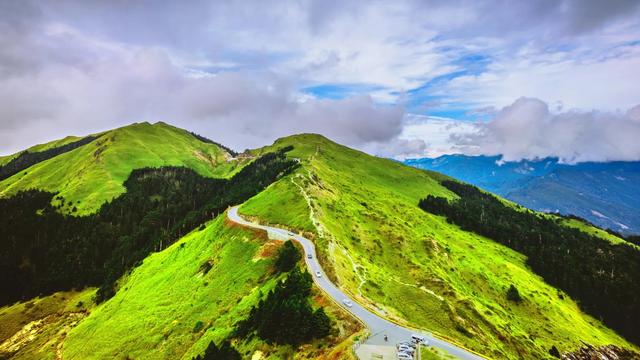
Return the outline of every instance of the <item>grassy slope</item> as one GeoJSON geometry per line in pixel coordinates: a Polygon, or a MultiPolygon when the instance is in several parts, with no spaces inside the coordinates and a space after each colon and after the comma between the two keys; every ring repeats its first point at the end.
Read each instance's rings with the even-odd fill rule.
{"type": "MultiPolygon", "coordinates": [[[[100,138],[86,145],[35,165],[22,172],[0,182],[0,196],[7,196],[24,189],[37,188],[52,191],[59,191],[64,198],[73,202],[78,209],[78,214],[86,214],[96,211],[101,204],[123,193],[125,189],[123,183],[133,169],[144,167],[153,167],[173,165],[190,167],[202,175],[212,177],[228,177],[240,168],[239,163],[226,161],[226,153],[215,145],[201,142],[184,130],[162,123],[151,124],[140,123],[105,132],[100,138]]],[[[72,205],[63,210],[71,211],[72,205]]]]}
{"type": "MultiPolygon", "coordinates": [[[[204,351],[210,340],[218,342],[229,335],[235,322],[243,318],[253,304],[275,284],[275,277],[269,276],[276,244],[267,241],[262,234],[224,224],[224,215],[210,222],[204,230],[191,233],[164,251],[151,255],[123,281],[116,296],[97,308],[69,334],[64,345],[64,359],[109,358],[188,359],[204,351]],[[208,261],[213,261],[213,268],[204,275],[200,266],[208,261]],[[202,330],[193,331],[199,321],[203,323],[202,330]]],[[[260,349],[268,359],[285,358],[294,351],[287,347],[273,347],[255,340],[235,345],[247,356],[260,349]]],[[[327,342],[319,342],[307,348],[305,352],[330,353],[332,348],[318,348],[329,344],[336,345],[356,329],[347,320],[339,323],[347,329],[340,337],[327,342]]],[[[330,313],[336,318],[344,317],[333,309],[330,313]]]]}
{"type": "Polygon", "coordinates": [[[563,223],[568,226],[576,228],[582,231],[595,236],[599,237],[608,241],[614,244],[618,244],[625,243],[631,246],[637,246],[627,241],[602,229],[598,228],[579,220],[575,219],[563,219],[563,223]]]}
{"type": "MultiPolygon", "coordinates": [[[[40,144],[35,145],[25,150],[24,151],[35,152],[43,151],[52,148],[57,147],[73,142],[80,140],[83,137],[73,136],[68,136],[64,138],[52,141],[46,143],[40,144]]],[[[0,166],[5,164],[22,153],[23,151],[10,155],[0,156],[0,166]]]]}
{"type": "Polygon", "coordinates": [[[242,213],[260,218],[268,222],[306,229],[314,227],[321,259],[342,288],[354,294],[358,300],[397,321],[436,332],[468,347],[495,358],[549,358],[547,351],[554,344],[562,351],[574,350],[584,341],[595,345],[611,343],[631,347],[627,342],[578,309],[577,304],[566,296],[561,300],[556,289],[548,285],[526,267],[524,256],[492,241],[464,231],[446,222],[444,218],[428,214],[417,207],[418,200],[429,194],[448,197],[455,196],[437,182],[443,175],[411,168],[392,161],[373,157],[341,146],[315,135],[298,135],[279,140],[273,146],[295,145],[290,155],[301,159],[303,167],[247,202],[241,209],[242,213]],[[526,299],[520,306],[506,300],[506,290],[512,282],[526,299]],[[306,202],[305,197],[310,197],[311,208],[303,206],[306,202]],[[280,195],[287,193],[288,200],[283,202],[280,195]]]}
{"type": "Polygon", "coordinates": [[[59,292],[42,298],[37,298],[24,302],[0,308],[0,358],[11,355],[11,359],[54,359],[57,351],[61,350],[61,345],[67,333],[80,320],[86,316],[88,310],[92,308],[93,304],[91,299],[96,290],[90,288],[82,291],[59,292]]]}

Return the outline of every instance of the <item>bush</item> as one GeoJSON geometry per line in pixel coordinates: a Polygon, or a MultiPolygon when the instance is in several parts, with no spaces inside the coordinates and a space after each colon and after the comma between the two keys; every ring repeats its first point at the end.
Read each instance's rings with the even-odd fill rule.
{"type": "Polygon", "coordinates": [[[512,284],[511,284],[507,292],[507,299],[514,302],[519,303],[523,300],[519,293],[518,289],[512,284]]]}
{"type": "Polygon", "coordinates": [[[204,323],[200,320],[196,322],[192,331],[194,333],[196,333],[200,331],[204,327],[204,323]]]}

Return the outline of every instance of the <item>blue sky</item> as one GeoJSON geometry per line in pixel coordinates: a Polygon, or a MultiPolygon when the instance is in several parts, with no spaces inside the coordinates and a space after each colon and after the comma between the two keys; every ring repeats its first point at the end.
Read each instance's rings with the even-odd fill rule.
{"type": "Polygon", "coordinates": [[[618,140],[628,134],[638,135],[636,105],[640,104],[640,2],[633,0],[542,0],[510,3],[498,0],[422,1],[271,1],[215,2],[196,0],[186,5],[177,1],[104,2],[27,0],[0,4],[0,154],[8,154],[36,143],[73,134],[84,134],[138,121],[163,121],[197,131],[237,149],[260,146],[295,132],[318,132],[340,142],[380,156],[402,157],[433,156],[448,152],[503,153],[526,157],[543,153],[555,156],[579,153],[577,159],[640,159],[640,146],[618,140]],[[580,135],[562,142],[561,146],[547,143],[551,130],[580,135]],[[584,150],[583,144],[597,144],[598,153],[584,150]]]}

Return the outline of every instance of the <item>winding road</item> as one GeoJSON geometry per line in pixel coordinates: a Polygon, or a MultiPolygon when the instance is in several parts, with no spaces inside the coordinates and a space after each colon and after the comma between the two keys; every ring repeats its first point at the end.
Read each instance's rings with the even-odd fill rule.
{"type": "Polygon", "coordinates": [[[335,286],[328,278],[317,260],[314,244],[309,239],[284,229],[252,223],[243,219],[238,213],[238,205],[229,209],[228,213],[228,220],[243,226],[268,231],[270,238],[285,239],[295,239],[303,248],[305,254],[304,258],[309,271],[312,275],[315,283],[339,305],[363,322],[372,334],[364,343],[375,345],[393,345],[401,341],[409,341],[412,334],[419,334],[425,337],[429,345],[441,349],[458,358],[475,360],[483,358],[444,340],[435,337],[431,334],[398,325],[383,318],[368,310],[352,299],[335,286]],[[351,300],[353,305],[349,307],[344,304],[346,299],[351,300]],[[388,337],[388,343],[384,339],[385,333],[388,337]],[[316,276],[317,271],[321,273],[321,277],[316,276]]]}

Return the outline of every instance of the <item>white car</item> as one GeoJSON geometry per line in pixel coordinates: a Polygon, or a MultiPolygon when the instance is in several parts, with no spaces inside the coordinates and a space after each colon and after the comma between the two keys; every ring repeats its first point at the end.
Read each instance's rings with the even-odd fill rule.
{"type": "Polygon", "coordinates": [[[406,353],[401,352],[397,354],[397,358],[401,360],[413,360],[413,356],[410,355],[406,353]]]}
{"type": "Polygon", "coordinates": [[[353,305],[352,301],[348,299],[344,299],[343,302],[344,305],[350,308],[353,306],[353,305]]]}
{"type": "Polygon", "coordinates": [[[316,273],[315,273],[318,278],[321,278],[322,277],[322,273],[320,271],[316,271],[316,273]]]}
{"type": "Polygon", "coordinates": [[[398,349],[399,352],[404,352],[409,354],[413,354],[415,351],[415,349],[408,346],[400,346],[398,349]]]}
{"type": "Polygon", "coordinates": [[[404,342],[399,342],[397,345],[398,349],[401,346],[407,346],[415,349],[416,348],[416,344],[412,342],[406,341],[402,341],[404,342]]]}

